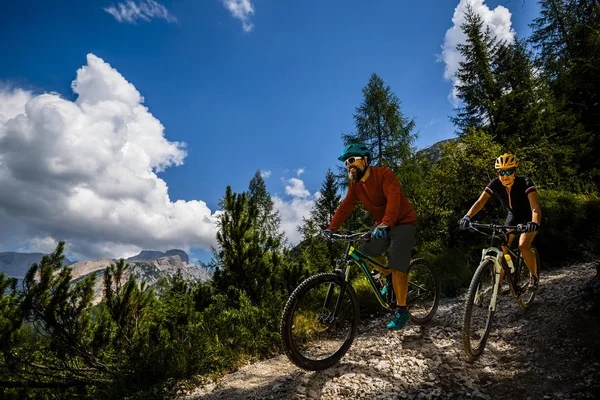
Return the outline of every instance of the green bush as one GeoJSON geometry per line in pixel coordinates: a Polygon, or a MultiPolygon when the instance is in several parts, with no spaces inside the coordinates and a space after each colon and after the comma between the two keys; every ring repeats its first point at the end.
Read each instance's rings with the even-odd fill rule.
{"type": "Polygon", "coordinates": [[[441,284],[441,292],[443,296],[454,296],[468,286],[473,274],[479,263],[479,259],[483,243],[479,248],[473,251],[469,251],[464,248],[450,249],[430,255],[432,256],[425,257],[434,264],[441,284]],[[476,256],[478,253],[479,257],[476,256]]]}
{"type": "Polygon", "coordinates": [[[372,315],[374,316],[383,314],[385,311],[381,306],[370,284],[364,274],[360,274],[352,281],[352,285],[356,293],[359,300],[361,319],[368,319],[372,315]]]}
{"type": "Polygon", "coordinates": [[[534,242],[539,250],[543,265],[552,265],[589,253],[600,254],[600,197],[596,194],[577,194],[566,191],[548,190],[540,190],[539,194],[542,211],[542,221],[541,228],[534,242]]]}

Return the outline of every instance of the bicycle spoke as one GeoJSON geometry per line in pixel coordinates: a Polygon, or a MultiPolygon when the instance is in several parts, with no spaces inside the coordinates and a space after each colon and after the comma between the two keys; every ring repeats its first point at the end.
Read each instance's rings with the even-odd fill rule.
{"type": "Polygon", "coordinates": [[[282,338],[291,358],[295,363],[303,368],[314,370],[326,368],[334,363],[346,352],[352,341],[358,324],[358,309],[355,296],[350,285],[342,297],[339,309],[335,313],[335,308],[341,293],[341,279],[331,273],[310,278],[300,290],[292,295],[284,312],[282,330],[282,338]]]}
{"type": "MultiPolygon", "coordinates": [[[[529,290],[529,283],[530,275],[529,270],[522,257],[521,257],[519,261],[519,274],[517,283],[519,291],[517,301],[522,308],[528,308],[533,301],[536,295],[536,290],[529,290]]],[[[536,248],[532,248],[536,261],[538,265],[538,279],[539,277],[539,259],[536,248]]]]}
{"type": "Polygon", "coordinates": [[[407,305],[413,322],[417,324],[424,324],[432,319],[438,307],[440,290],[439,284],[436,273],[432,265],[423,259],[416,259],[412,261],[408,274],[408,280],[407,305]]]}

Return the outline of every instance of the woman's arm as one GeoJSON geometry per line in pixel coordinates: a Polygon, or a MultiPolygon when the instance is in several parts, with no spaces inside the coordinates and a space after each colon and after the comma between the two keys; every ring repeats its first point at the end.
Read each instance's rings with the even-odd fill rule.
{"type": "Polygon", "coordinates": [[[473,205],[469,210],[466,215],[470,218],[474,217],[484,206],[490,197],[491,197],[490,194],[485,191],[484,190],[479,198],[473,205]]]}
{"type": "Polygon", "coordinates": [[[539,224],[541,221],[542,215],[541,208],[536,190],[528,194],[528,199],[529,201],[532,214],[532,222],[535,222],[539,224]]]}

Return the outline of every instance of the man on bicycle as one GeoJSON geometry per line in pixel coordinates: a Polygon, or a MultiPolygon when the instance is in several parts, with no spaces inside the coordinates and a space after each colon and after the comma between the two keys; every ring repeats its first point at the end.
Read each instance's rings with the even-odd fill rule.
{"type": "MultiPolygon", "coordinates": [[[[328,228],[324,232],[324,236],[336,231],[351,214],[359,201],[363,204],[366,209],[377,222],[373,232],[372,239],[361,246],[361,251],[372,257],[380,256],[389,248],[388,259],[392,277],[391,283],[396,296],[397,307],[393,318],[386,328],[394,330],[402,329],[410,319],[406,306],[406,301],[408,286],[408,278],[407,273],[415,240],[416,228],[416,215],[411,205],[403,192],[399,182],[391,169],[369,165],[371,158],[371,153],[365,144],[350,144],[343,151],[338,159],[344,162],[350,179],[350,183],[346,196],[336,211],[328,228]]],[[[388,278],[384,290],[388,290],[390,283],[388,278]]]]}
{"type": "MultiPolygon", "coordinates": [[[[497,158],[495,162],[495,168],[499,175],[488,184],[479,198],[459,222],[460,229],[468,229],[470,220],[481,210],[491,196],[495,194],[500,198],[501,204],[509,211],[505,224],[510,225],[525,224],[525,232],[519,237],[519,249],[530,272],[529,290],[537,290],[538,280],[536,260],[531,248],[531,244],[539,228],[542,214],[540,205],[535,187],[530,178],[523,176],[516,177],[518,160],[513,154],[505,153],[497,158]]],[[[515,237],[511,235],[509,241],[509,246],[515,237]]]]}

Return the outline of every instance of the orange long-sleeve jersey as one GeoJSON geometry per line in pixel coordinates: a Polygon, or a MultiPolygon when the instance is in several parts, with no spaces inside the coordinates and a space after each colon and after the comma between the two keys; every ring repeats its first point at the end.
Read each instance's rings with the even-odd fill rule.
{"type": "Polygon", "coordinates": [[[351,214],[359,200],[373,217],[378,225],[383,223],[392,228],[397,225],[404,224],[416,225],[416,215],[410,203],[404,194],[398,180],[391,169],[380,167],[369,167],[365,177],[358,182],[351,182],[346,196],[338,208],[330,224],[329,229],[337,230],[351,214]]]}

